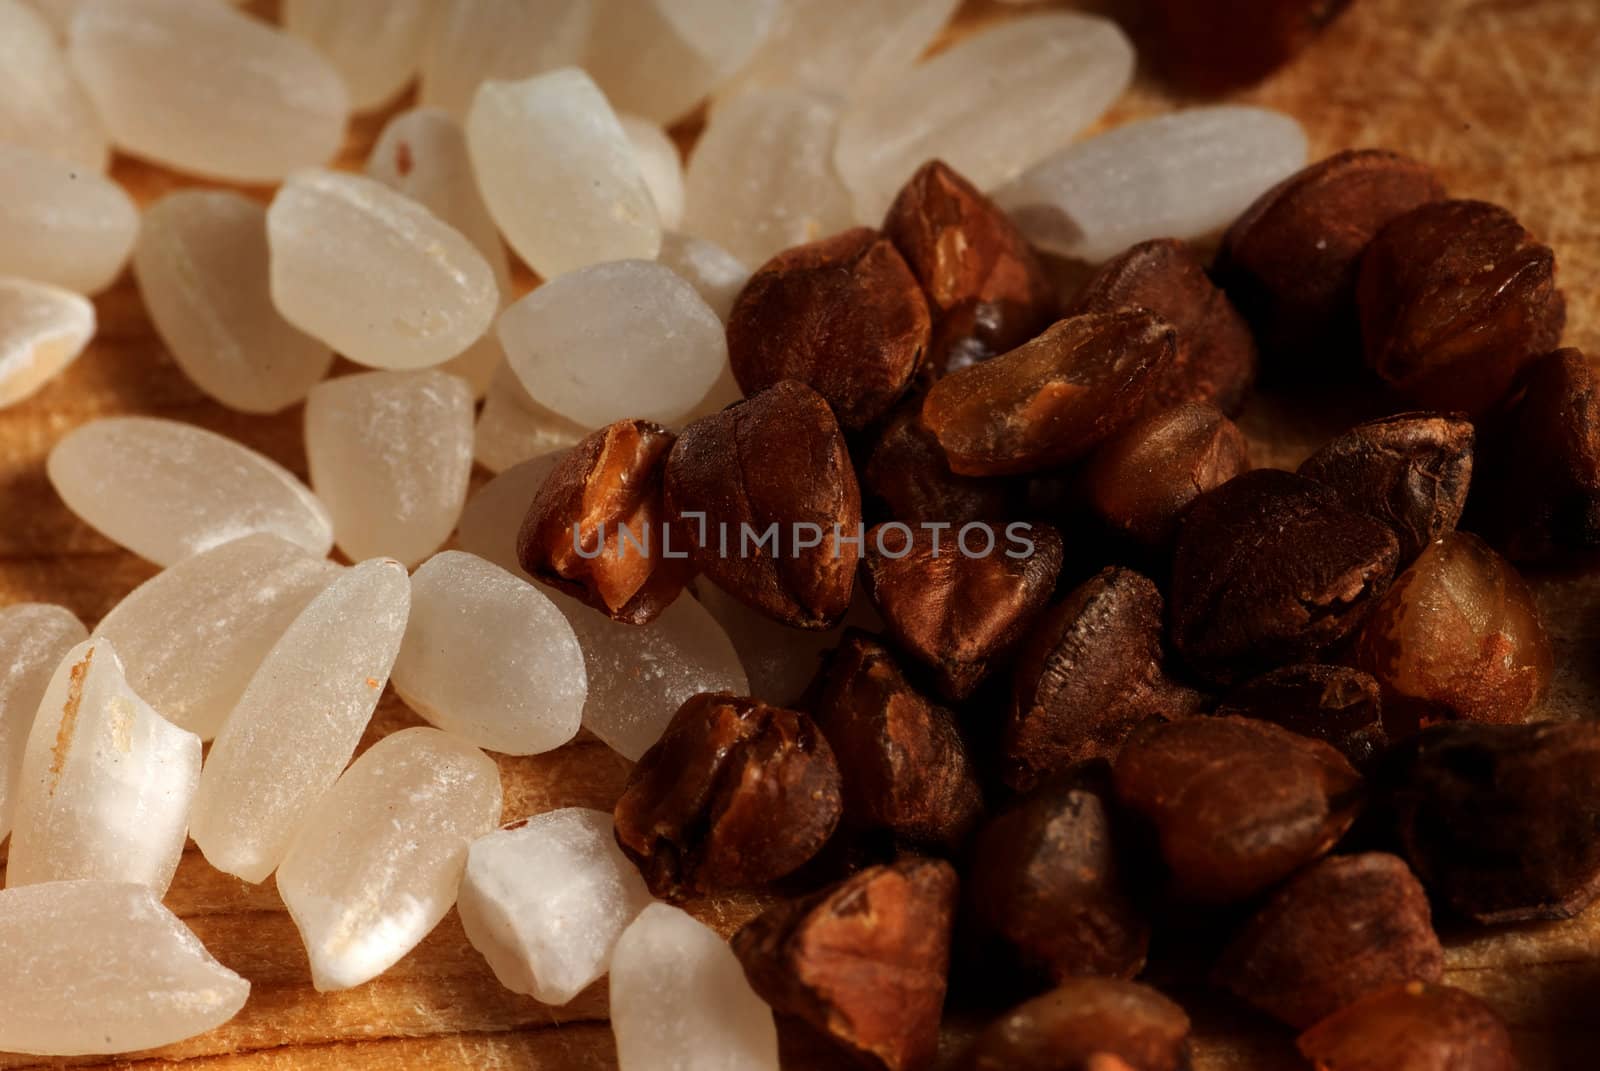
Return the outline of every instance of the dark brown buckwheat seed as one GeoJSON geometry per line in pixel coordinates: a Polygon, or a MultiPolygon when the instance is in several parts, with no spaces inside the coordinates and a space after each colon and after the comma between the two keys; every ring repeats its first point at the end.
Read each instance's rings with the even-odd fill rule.
{"type": "Polygon", "coordinates": [[[1291,61],[1347,7],[1352,0],[1232,0],[1225,4],[1198,4],[1190,0],[1155,0],[1148,7],[1151,34],[1162,72],[1184,90],[1214,95],[1255,83],[1291,61]]]}
{"type": "Polygon", "coordinates": [[[920,420],[921,399],[897,409],[871,447],[861,471],[862,489],[884,507],[889,518],[912,524],[940,522],[958,526],[969,522],[1002,519],[1008,514],[1009,494],[1005,481],[954,475],[936,438],[920,420]]]}
{"type": "Polygon", "coordinates": [[[796,1016],[839,1043],[869,1067],[892,1071],[916,1071],[929,1065],[935,1053],[948,974],[951,931],[958,886],[955,869],[941,861],[909,859],[868,869],[805,898],[778,904],[746,925],[731,941],[753,989],[779,1012],[796,1016]]]}
{"type": "Polygon", "coordinates": [[[1514,567],[1473,535],[1456,531],[1428,547],[1408,569],[1401,573],[1368,618],[1355,645],[1355,662],[1380,681],[1391,716],[1403,712],[1407,725],[1448,718],[1514,723],[1528,718],[1547,690],[1553,670],[1553,656],[1531,593],[1514,567]]]}
{"type": "Polygon", "coordinates": [[[1023,967],[1056,981],[1083,975],[1133,977],[1143,966],[1150,936],[1150,924],[1129,897],[1114,841],[1109,766],[1093,762],[1048,782],[984,824],[977,837],[966,889],[966,900],[986,933],[996,936],[1023,967]]]}
{"type": "Polygon", "coordinates": [[[1114,759],[1129,734],[1145,721],[1170,719],[1195,711],[1202,697],[1170,680],[1162,667],[1162,599],[1153,582],[1134,571],[1110,566],[1071,592],[1061,603],[1047,612],[1020,649],[1014,672],[1011,704],[1004,733],[1003,774],[1009,786],[1024,791],[1051,774],[1093,758],[1114,759]]]}
{"type": "Polygon", "coordinates": [[[1289,662],[1303,661],[1353,633],[1391,581],[1398,556],[1398,539],[1385,523],[1346,508],[1332,490],[1306,478],[1278,470],[1256,470],[1240,476],[1196,500],[1181,520],[1176,542],[1171,615],[1172,642],[1192,667],[1218,683],[1230,683],[1289,662]]]}
{"type": "Polygon", "coordinates": [[[1321,1071],[1515,1071],[1519,1067],[1508,1030],[1498,1016],[1478,998],[1457,988],[1412,982],[1364,998],[1334,1014],[1300,1036],[1297,1043],[1301,1053],[1321,1071]]]}
{"type": "Polygon", "coordinates": [[[727,333],[730,364],[739,386],[750,396],[789,379],[812,386],[832,406],[841,425],[854,431],[884,416],[907,388],[923,358],[930,340],[930,316],[921,286],[892,243],[872,229],[859,228],[778,254],[754,273],[729,314],[727,333]]]}
{"type": "Polygon", "coordinates": [[[1483,414],[1506,392],[1522,365],[1558,347],[1565,320],[1565,299],[1555,283],[1556,261],[1550,248],[1537,242],[1507,210],[1481,201],[1445,201],[1422,206],[1386,224],[1362,258],[1358,295],[1367,366],[1402,393],[1432,408],[1483,414]]]}
{"type": "Polygon", "coordinates": [[[1188,402],[1210,403],[1229,415],[1237,414],[1254,380],[1257,361],[1256,344],[1248,326],[1224,293],[1213,284],[1203,265],[1186,244],[1171,238],[1140,243],[1103,265],[1074,303],[1074,312],[1108,312],[1131,307],[1145,307],[1177,328],[1176,358],[1151,389],[1144,405],[1150,413],[1188,402]]]}
{"type": "Polygon", "coordinates": [[[1469,524],[1515,562],[1588,563],[1600,548],[1600,385],[1583,352],[1565,348],[1528,364],[1502,408],[1485,421],[1469,507],[1469,524]]]}
{"type": "Polygon", "coordinates": [[[933,338],[925,368],[927,381],[1020,346],[1050,324],[1054,310],[1054,292],[1029,244],[1005,213],[941,160],[925,163],[900,191],[883,222],[883,235],[894,243],[927,294],[933,317],[933,338]]]}
{"type": "Polygon", "coordinates": [[[682,561],[663,558],[662,470],[675,437],[669,430],[647,421],[627,420],[612,424],[584,438],[555,466],[531,504],[518,539],[518,557],[526,572],[620,621],[643,625],[654,619],[680,592],[689,572],[682,561]]]}
{"type": "Polygon", "coordinates": [[[1249,899],[1330,850],[1355,820],[1362,798],[1360,774],[1332,747],[1265,722],[1233,717],[1196,717],[1147,728],[1131,738],[1115,762],[1114,779],[1119,801],[1149,820],[1158,834],[1161,852],[1180,896],[1204,903],[1227,904],[1249,899]]]}
{"type": "Polygon", "coordinates": [[[1327,443],[1299,467],[1299,473],[1333,489],[1347,507],[1385,521],[1395,532],[1400,542],[1400,562],[1409,563],[1426,547],[1456,527],[1464,509],[1473,472],[1474,429],[1468,420],[1432,413],[1408,413],[1386,417],[1359,425],[1327,443]]]}
{"type": "Polygon", "coordinates": [[[983,799],[967,750],[950,711],[936,706],[910,686],[888,648],[865,634],[851,629],[822,671],[814,702],[815,720],[830,743],[841,772],[845,823],[862,828],[886,830],[904,841],[949,849],[958,846],[981,818],[983,799]]]}
{"type": "Polygon", "coordinates": [[[1350,150],[1309,166],[1262,195],[1226,233],[1216,271],[1230,297],[1254,328],[1265,355],[1283,377],[1296,378],[1331,358],[1354,366],[1358,347],[1355,293],[1361,258],[1372,238],[1385,224],[1418,206],[1444,197],[1444,190],[1429,167],[1397,154],[1379,150],[1350,150]]]}
{"type": "Polygon", "coordinates": [[[1188,1067],[1189,1019],[1180,1007],[1153,989],[1131,982],[1100,978],[1073,979],[1006,1012],[977,1037],[965,1066],[972,1071],[1185,1071],[1188,1067]]]}
{"type": "Polygon", "coordinates": [[[898,648],[930,667],[941,693],[955,701],[971,695],[1004,655],[1019,641],[1050,598],[1062,563],[1062,540],[1054,528],[1039,523],[1026,526],[1026,538],[1033,544],[1025,557],[1011,557],[1025,549],[1008,541],[1005,534],[984,525],[982,542],[957,532],[891,525],[879,525],[868,531],[861,570],[866,589],[898,648]]]}
{"type": "Polygon", "coordinates": [[[1368,770],[1388,745],[1378,681],[1369,674],[1347,666],[1307,663],[1283,667],[1246,682],[1228,695],[1216,710],[1217,715],[1238,716],[1273,722],[1299,734],[1324,741],[1344,755],[1358,770],[1368,770]]]}
{"type": "Polygon", "coordinates": [[[1403,854],[1436,901],[1466,919],[1489,924],[1534,919],[1560,919],[1575,916],[1600,894],[1600,793],[1600,726],[1590,721],[1525,725],[1449,724],[1436,726],[1401,744],[1387,756],[1379,772],[1403,854]]]}
{"type": "Polygon", "coordinates": [[[1370,853],[1326,858],[1301,872],[1280,889],[1231,942],[1212,975],[1216,983],[1289,1025],[1303,1030],[1367,994],[1412,981],[1437,982],[1443,976],[1444,952],[1433,929],[1427,897],[1405,862],[1392,854],[1370,853]]]}
{"type": "Polygon", "coordinates": [[[631,773],[614,811],[616,837],[623,851],[636,863],[654,895],[675,899],[691,893],[762,885],[788,874],[812,858],[831,835],[841,815],[840,777],[829,743],[806,715],[731,695],[707,693],[690,698],[675,715],[659,741],[643,755],[631,773]]]}
{"type": "Polygon", "coordinates": [[[1176,356],[1176,333],[1171,325],[1143,309],[1087,314],[1061,320],[1018,349],[946,376],[931,387],[923,404],[922,418],[946,452],[952,471],[968,476],[1032,472],[1061,465],[1080,457],[1134,418],[1150,389],[1176,356]]]}
{"type": "Polygon", "coordinates": [[[667,458],[664,483],[664,506],[674,529],[674,544],[688,550],[693,565],[735,598],[777,620],[796,628],[823,629],[835,624],[850,606],[859,551],[858,530],[861,520],[859,491],[844,439],[828,405],[813,389],[787,380],[743,402],[686,426],[667,458]],[[777,541],[762,549],[755,544],[772,527],[777,541]],[[813,534],[818,535],[814,546],[801,546],[813,534]]]}
{"type": "Polygon", "coordinates": [[[1098,446],[1086,462],[1082,477],[1083,493],[1090,508],[1109,528],[1147,548],[1169,546],[1180,516],[1196,498],[1250,469],[1244,433],[1216,407],[1202,402],[1191,402],[1147,415],[1098,446]]]}

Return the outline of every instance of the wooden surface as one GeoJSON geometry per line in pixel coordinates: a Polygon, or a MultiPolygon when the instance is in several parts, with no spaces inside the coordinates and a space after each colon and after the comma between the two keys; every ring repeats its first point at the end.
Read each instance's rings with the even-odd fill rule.
{"type": "MultiPolygon", "coordinates": [[[[1503,202],[1555,248],[1569,302],[1568,342],[1600,354],[1600,8],[1598,0],[1358,0],[1353,11],[1293,67],[1241,98],[1287,110],[1307,125],[1315,156],[1351,146],[1388,146],[1437,165],[1453,193],[1503,202]]],[[[190,847],[168,900],[216,956],[253,982],[252,998],[238,1018],[217,1032],[129,1060],[139,1066],[230,1069],[505,1068],[575,1071],[614,1067],[603,982],[558,1009],[504,991],[465,940],[453,913],[423,945],[382,978],[349,992],[320,996],[312,990],[302,948],[271,882],[256,888],[217,873],[190,847]]],[[[91,625],[155,569],[92,533],[61,506],[44,477],[44,456],[65,431],[93,417],[129,412],[156,414],[221,430],[305,474],[299,408],[271,418],[230,413],[205,399],[177,370],[149,326],[127,277],[97,300],[102,332],[83,359],[33,400],[0,414],[0,604],[29,600],[64,603],[91,625]]],[[[1596,1067],[1600,1025],[1591,1008],[1600,994],[1600,912],[1573,922],[1449,938],[1449,980],[1487,998],[1510,1021],[1530,1069],[1596,1067]]],[[[501,761],[509,820],[561,805],[611,807],[628,765],[592,739],[583,738],[551,755],[501,761]]],[[[1548,577],[1535,581],[1564,666],[1547,713],[1563,717],[1591,716],[1600,700],[1600,584],[1577,578],[1548,577]]],[[[1285,1032],[1241,1011],[1196,1006],[1198,1069],[1298,1068],[1285,1032]]],[[[1292,463],[1340,422],[1329,406],[1301,406],[1287,412],[1263,403],[1246,414],[1259,463],[1292,463]]],[[[143,202],[191,181],[121,158],[114,175],[143,202]]],[[[727,933],[750,915],[759,901],[746,897],[692,905],[696,913],[727,933]]],[[[1166,111],[1174,102],[1143,79],[1108,121],[1166,111]]],[[[417,720],[389,694],[365,743],[417,720]]],[[[356,123],[342,163],[358,167],[381,123],[373,118],[356,123]]],[[[957,32],[1019,9],[977,3],[962,11],[957,32]]],[[[39,1066],[41,1060],[0,1055],[0,1068],[39,1066]]],[[[791,1066],[826,1067],[829,1061],[801,1055],[791,1066]]]]}

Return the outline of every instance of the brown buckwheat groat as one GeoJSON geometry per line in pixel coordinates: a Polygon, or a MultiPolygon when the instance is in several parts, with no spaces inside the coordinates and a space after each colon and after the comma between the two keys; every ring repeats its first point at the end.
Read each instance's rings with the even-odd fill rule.
{"type": "Polygon", "coordinates": [[[1600,548],[1600,386],[1583,352],[1565,348],[1529,363],[1501,407],[1484,422],[1469,506],[1468,524],[1515,562],[1587,562],[1600,548]]]}
{"type": "Polygon", "coordinates": [[[690,893],[761,885],[790,873],[812,858],[831,835],[842,813],[839,772],[827,740],[806,715],[727,694],[706,693],[690,698],[675,715],[659,741],[638,760],[614,810],[616,839],[639,868],[654,895],[676,899],[690,893]]]}
{"type": "Polygon", "coordinates": [[[1358,291],[1361,328],[1368,367],[1403,394],[1433,408],[1483,415],[1506,392],[1519,370],[1531,360],[1558,347],[1565,320],[1565,299],[1556,285],[1556,261],[1550,248],[1537,242],[1507,210],[1484,202],[1453,200],[1424,205],[1389,222],[1378,233],[1362,258],[1358,291]]]}
{"type": "Polygon", "coordinates": [[[1237,414],[1254,380],[1257,361],[1256,345],[1250,329],[1226,295],[1213,284],[1202,263],[1186,244],[1173,238],[1141,242],[1105,264],[1076,299],[1073,312],[1108,312],[1131,307],[1144,307],[1171,323],[1177,331],[1177,350],[1173,362],[1153,386],[1144,404],[1151,413],[1187,402],[1210,403],[1230,416],[1237,414]]]}
{"type": "Polygon", "coordinates": [[[1413,982],[1370,995],[1332,1015],[1301,1035],[1297,1047],[1318,1069],[1329,1071],[1515,1071],[1519,1067],[1507,1028],[1494,1011],[1475,996],[1452,987],[1413,982]]]}
{"type": "Polygon", "coordinates": [[[778,1012],[800,1018],[846,1048],[868,1067],[892,1071],[915,1071],[928,1066],[937,1048],[939,1026],[948,977],[951,933],[958,886],[955,870],[946,862],[913,858],[863,870],[842,882],[801,899],[777,904],[736,933],[731,943],[754,990],[778,1012]]]}
{"type": "Polygon", "coordinates": [[[1022,967],[1057,981],[1081,975],[1132,977],[1144,966],[1151,926],[1130,898],[1114,840],[1109,766],[1097,761],[1050,780],[987,822],[978,833],[965,891],[966,901],[985,932],[999,939],[1022,967]]]}
{"type": "Polygon", "coordinates": [[[1095,449],[1081,474],[1084,497],[1093,513],[1111,529],[1145,547],[1155,548],[1169,545],[1182,512],[1198,497],[1249,469],[1246,437],[1216,406],[1200,402],[1190,402],[1150,414],[1134,422],[1095,449]]]}
{"type": "Polygon", "coordinates": [[[1332,747],[1265,722],[1233,717],[1196,717],[1148,727],[1131,738],[1114,763],[1114,782],[1119,800],[1151,823],[1159,837],[1161,853],[1180,896],[1201,902],[1223,904],[1241,901],[1262,891],[1328,851],[1352,825],[1362,802],[1361,776],[1332,747]]]}
{"type": "Polygon", "coordinates": [[[1163,606],[1159,590],[1148,578],[1124,568],[1110,566],[1072,591],[1043,617],[1020,649],[1013,672],[1012,695],[1003,740],[1003,776],[1011,787],[1025,791],[1049,775],[1093,758],[1114,759],[1129,734],[1145,721],[1171,719],[1194,711],[1200,704],[1200,695],[1172,681],[1164,671],[1162,646],[1163,606]]]}
{"type": "Polygon", "coordinates": [[[1060,535],[1049,525],[1035,523],[1024,526],[1028,547],[1009,541],[1006,531],[988,525],[945,531],[888,524],[868,530],[861,571],[866,591],[883,618],[889,634],[900,649],[929,667],[942,694],[953,701],[968,697],[1023,635],[1048,602],[1062,564],[1063,547],[1060,535]]]}
{"type": "Polygon", "coordinates": [[[1367,994],[1412,981],[1437,982],[1443,975],[1443,950],[1433,928],[1427,895],[1402,859],[1382,853],[1329,857],[1303,870],[1275,894],[1230,943],[1213,972],[1213,981],[1291,1026],[1303,1030],[1367,994]]]}
{"type": "Polygon", "coordinates": [[[1386,522],[1395,532],[1400,542],[1400,563],[1408,564],[1432,542],[1454,529],[1463,512],[1473,472],[1474,429],[1469,420],[1435,413],[1404,413],[1363,423],[1329,441],[1299,467],[1299,473],[1333,489],[1348,507],[1386,522]]]}
{"type": "Polygon", "coordinates": [[[958,525],[976,521],[997,521],[1007,516],[1010,496],[1008,483],[1000,479],[960,476],[952,472],[944,452],[933,433],[922,423],[920,398],[901,406],[891,417],[869,449],[860,473],[862,490],[886,510],[889,519],[917,525],[928,522],[958,525]]]}
{"type": "Polygon", "coordinates": [[[1225,4],[1197,4],[1190,0],[1155,0],[1146,8],[1148,30],[1162,73],[1182,88],[1195,93],[1218,94],[1255,83],[1291,61],[1350,5],[1350,0],[1232,0],[1225,4]]]}
{"type": "Polygon", "coordinates": [[[1081,978],[1064,981],[1056,988],[1015,1007],[995,1020],[976,1040],[964,1066],[970,1071],[1184,1071],[1189,1067],[1188,1052],[1189,1019],[1180,1007],[1153,989],[1131,982],[1100,978],[1081,978]]]}
{"type": "Polygon", "coordinates": [[[686,426],[667,458],[663,488],[664,509],[674,528],[674,545],[688,549],[692,564],[736,599],[794,628],[830,628],[847,611],[854,588],[861,518],[859,491],[844,439],[827,403],[809,386],[786,380],[752,398],[686,426]],[[757,545],[770,529],[773,542],[757,545]]]}
{"type": "Polygon", "coordinates": [[[1428,547],[1394,582],[1365,623],[1355,646],[1355,662],[1380,682],[1390,712],[1405,712],[1409,721],[1425,722],[1445,718],[1495,722],[1522,722],[1533,712],[1549,686],[1554,658],[1531,592],[1513,566],[1473,535],[1454,531],[1428,547]]]}
{"type": "Polygon", "coordinates": [[[1353,667],[1305,662],[1274,670],[1248,681],[1228,694],[1215,713],[1270,721],[1299,734],[1324,741],[1340,752],[1359,770],[1368,771],[1389,744],[1383,717],[1380,685],[1371,675],[1353,667]]]}
{"type": "Polygon", "coordinates": [[[1349,150],[1309,166],[1262,195],[1227,231],[1215,272],[1230,297],[1255,330],[1261,346],[1281,378],[1300,376],[1331,359],[1356,368],[1359,354],[1355,294],[1361,257],[1376,233],[1388,222],[1420,205],[1444,198],[1444,190],[1429,167],[1395,153],[1379,150],[1349,150]]]}
{"type": "Polygon", "coordinates": [[[1463,917],[1481,923],[1570,918],[1585,908],[1600,892],[1600,792],[1600,724],[1585,722],[1516,725],[1453,723],[1430,728],[1391,751],[1380,768],[1380,781],[1401,849],[1436,903],[1463,917]]]}
{"type": "Polygon", "coordinates": [[[1192,668],[1219,683],[1230,683],[1281,665],[1306,659],[1353,633],[1388,586],[1398,560],[1398,539],[1386,524],[1345,507],[1333,490],[1299,475],[1266,469],[1246,473],[1197,499],[1181,520],[1176,541],[1171,600],[1171,637],[1175,646],[1192,668]]]}
{"type": "Polygon", "coordinates": [[[665,428],[647,421],[627,420],[612,424],[584,438],[555,466],[530,505],[518,539],[518,558],[526,572],[620,621],[643,625],[654,619],[680,592],[689,572],[681,560],[666,560],[661,542],[665,517],[662,505],[662,472],[675,436],[665,428]]]}
{"type": "Polygon", "coordinates": [[[1144,310],[1125,310],[1114,313],[1090,313],[1062,320],[1015,350],[951,374],[933,385],[923,403],[922,418],[944,449],[953,472],[965,475],[991,475],[1032,472],[1061,465],[1080,457],[1134,418],[1152,386],[1176,356],[1176,332],[1169,323],[1144,310]]]}
{"type": "Polygon", "coordinates": [[[904,841],[950,849],[960,844],[980,819],[984,802],[973,767],[952,713],[935,705],[911,687],[887,646],[852,628],[822,670],[813,705],[816,722],[829,741],[841,772],[845,823],[861,828],[886,830],[904,841]]]}
{"type": "Polygon", "coordinates": [[[884,219],[883,235],[895,244],[926,293],[933,317],[933,338],[923,377],[930,382],[967,365],[1015,349],[1051,323],[1055,300],[1053,290],[1029,244],[1004,212],[941,160],[925,163],[901,190],[884,219]]]}
{"type": "Polygon", "coordinates": [[[891,241],[869,228],[858,228],[780,253],[754,273],[734,305],[727,324],[729,358],[734,375],[746,396],[759,393],[785,380],[799,380],[816,390],[833,408],[842,427],[858,430],[885,415],[905,390],[923,358],[930,339],[930,316],[922,288],[891,241]]]}

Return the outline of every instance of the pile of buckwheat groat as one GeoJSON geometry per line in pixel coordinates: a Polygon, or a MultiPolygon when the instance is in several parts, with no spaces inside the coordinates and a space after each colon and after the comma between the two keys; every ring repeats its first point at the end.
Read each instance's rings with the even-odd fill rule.
{"type": "MultiPolygon", "coordinates": [[[[1199,106],[1083,137],[1129,85],[1136,52],[1116,23],[1088,14],[1023,9],[934,50],[957,0],[281,0],[281,28],[218,0],[0,0],[0,408],[35,395],[95,337],[94,296],[130,265],[146,311],[175,363],[211,399],[246,414],[302,407],[311,486],[241,443],[191,424],[136,415],[89,420],[54,443],[47,477],[73,514],[161,570],[90,629],[60,605],[0,606],[0,835],[10,835],[0,916],[0,1050],[56,1056],[125,1053],[192,1038],[238,1014],[251,989],[162,904],[189,838],[216,870],[276,886],[301,933],[317,990],[345,990],[382,975],[457,907],[467,935],[508,989],[560,1005],[605,975],[622,1069],[777,1069],[780,1034],[880,1071],[1180,1071],[1191,1021],[1176,999],[1204,985],[1292,1029],[1305,1060],[1327,1071],[1504,1071],[1516,1065],[1508,1029],[1479,998],[1445,985],[1436,918],[1461,926],[1571,917],[1600,894],[1600,727],[1538,720],[1555,659],[1520,567],[1584,566],[1600,544],[1600,392],[1585,356],[1560,347],[1566,312],[1553,254],[1503,207],[1454,198],[1424,163],[1369,147],[1310,163],[1295,120],[1257,107],[1199,106]],[[635,764],[613,812],[564,808],[503,825],[500,755],[562,748],[583,729],[635,764]],[[1260,380],[1268,389],[1361,389],[1370,413],[1291,471],[1253,467],[1237,417],[1260,380]],[[418,107],[392,115],[360,175],[328,168],[353,114],[391,107],[416,79],[418,107]],[[106,172],[113,150],[216,185],[177,189],[139,208],[106,172]],[[727,941],[674,903],[760,889],[771,905],[727,941]],[[352,758],[387,685],[423,720],[352,758]],[[952,1012],[989,1025],[940,1053],[941,1022],[952,1012]],[[667,126],[705,117],[685,168],[667,126]],[[509,249],[543,284],[519,297],[509,249]],[[474,462],[497,475],[467,501],[474,462]],[[369,370],[329,377],[336,354],[369,370]]],[[[1170,79],[1209,93],[1256,80],[1293,57],[1345,4],[1255,0],[1197,18],[1198,3],[1149,4],[1149,54],[1170,79]]]]}

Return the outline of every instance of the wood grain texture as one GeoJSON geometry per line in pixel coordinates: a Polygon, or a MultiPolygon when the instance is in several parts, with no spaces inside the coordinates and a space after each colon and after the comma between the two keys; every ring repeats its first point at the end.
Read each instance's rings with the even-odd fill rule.
{"type": "MultiPolygon", "coordinates": [[[[1358,0],[1353,10],[1291,68],[1239,98],[1296,114],[1311,133],[1314,157],[1352,146],[1392,146],[1436,165],[1454,194],[1503,202],[1556,249],[1569,305],[1568,343],[1600,354],[1600,5],[1593,0],[1358,0]]],[[[503,991],[451,916],[418,949],[382,978],[344,994],[316,995],[297,936],[270,881],[256,888],[215,872],[191,847],[167,901],[221,960],[253,981],[252,997],[238,1019],[211,1034],[114,1064],[236,1071],[469,1067],[581,1071],[614,1067],[603,981],[560,1009],[503,991]]],[[[44,456],[64,432],[94,417],[135,411],[183,420],[227,433],[305,475],[299,408],[268,418],[231,413],[208,401],[180,374],[146,321],[133,282],[126,277],[97,300],[101,333],[78,364],[29,402],[0,413],[0,603],[47,601],[64,604],[92,624],[156,569],[111,545],[69,514],[44,479],[44,456]]],[[[1511,1023],[1529,1068],[1593,1068],[1600,1028],[1589,1008],[1600,987],[1600,911],[1568,924],[1526,926],[1449,937],[1449,980],[1487,998],[1511,1023]]],[[[551,755],[501,760],[508,820],[562,805],[612,806],[628,763],[584,736],[551,755]]],[[[1547,714],[1585,718],[1600,706],[1600,579],[1544,576],[1535,581],[1563,666],[1547,714]]],[[[1202,999],[1195,1006],[1199,1071],[1268,1071],[1300,1067],[1286,1033],[1249,1014],[1202,999]]],[[[1258,463],[1291,465],[1351,417],[1344,399],[1254,402],[1245,419],[1258,463]]],[[[112,172],[142,203],[194,181],[120,157],[112,172]]],[[[760,908],[759,896],[697,902],[694,912],[726,934],[760,908]]],[[[1143,77],[1106,123],[1169,110],[1175,101],[1143,77]]],[[[358,168],[382,123],[373,117],[356,123],[340,164],[358,168]]],[[[364,743],[418,721],[390,693],[364,743]]],[[[968,4],[951,34],[1025,10],[992,2],[968,4]]],[[[785,1037],[786,1066],[825,1068],[835,1063],[794,1037],[785,1037]]],[[[94,1061],[47,1061],[0,1054],[0,1068],[96,1065],[94,1061]]],[[[944,1049],[957,1052],[967,1031],[953,1027],[944,1049]]]]}

